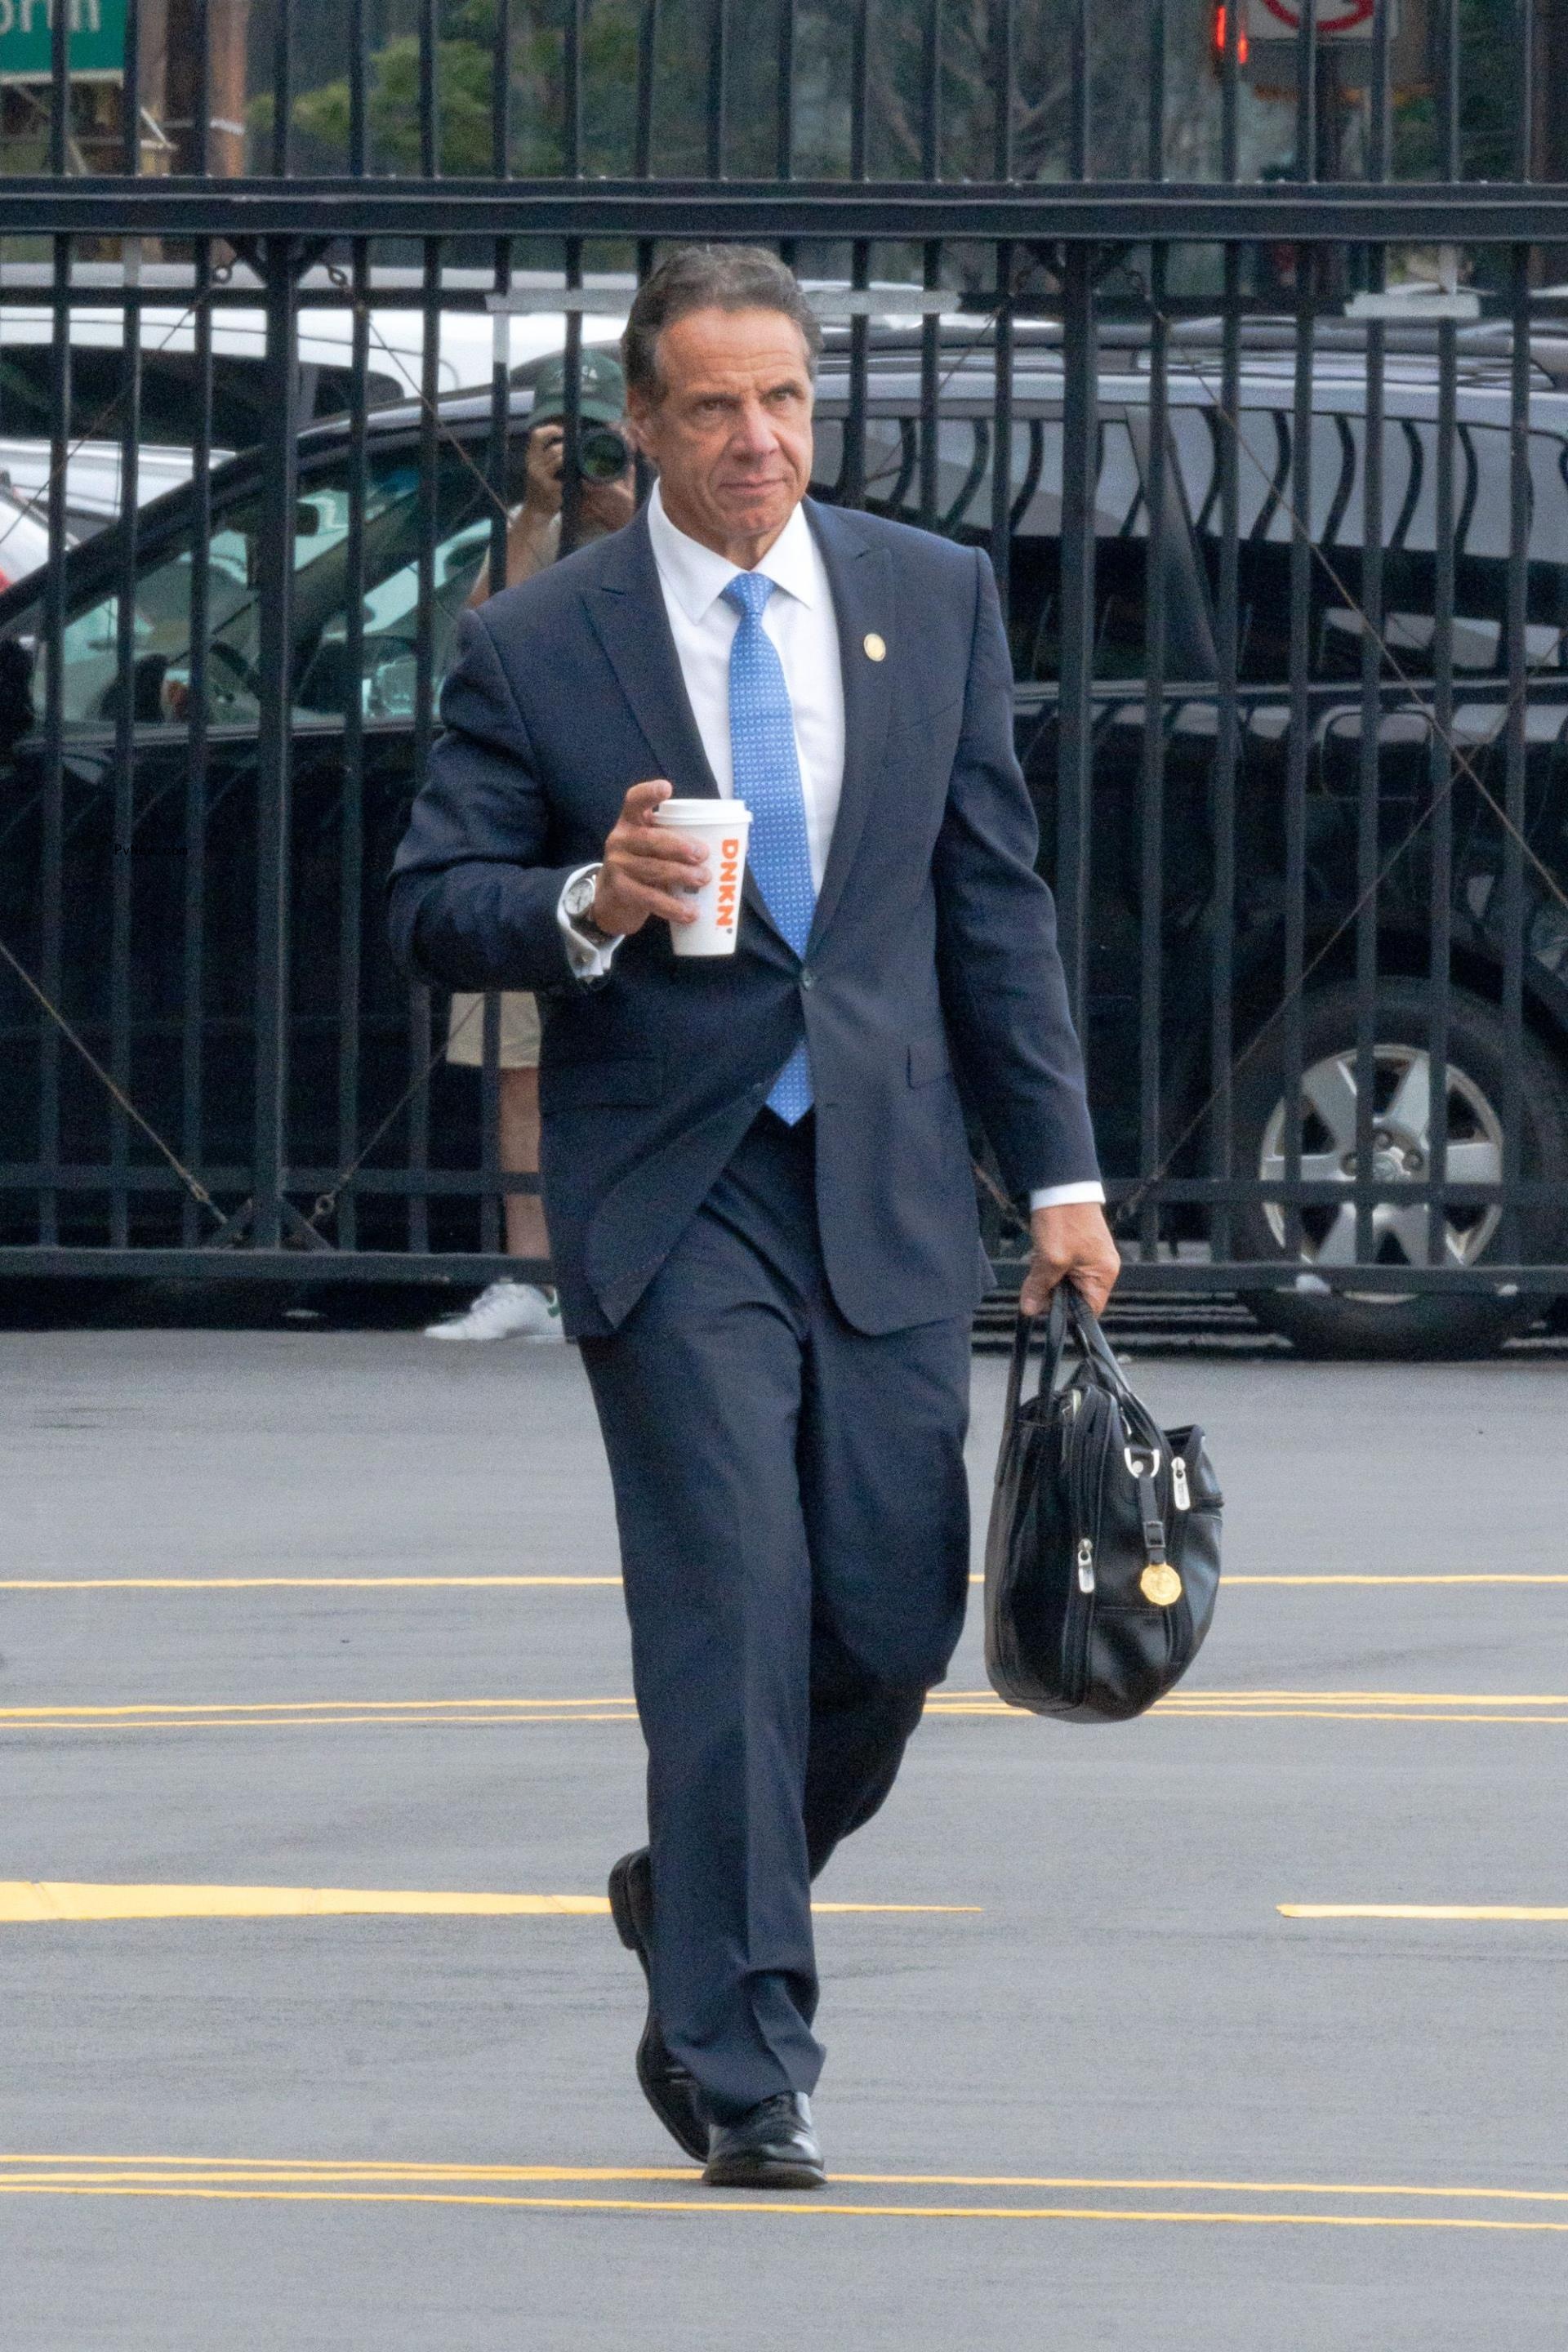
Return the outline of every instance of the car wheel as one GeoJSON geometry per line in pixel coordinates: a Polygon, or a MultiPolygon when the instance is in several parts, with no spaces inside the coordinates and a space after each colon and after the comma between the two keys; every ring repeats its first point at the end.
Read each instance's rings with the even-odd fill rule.
{"type": "MultiPolygon", "coordinates": [[[[1258,1320],[1311,1355],[1411,1360],[1488,1354],[1540,1314],[1541,1300],[1486,1292],[1412,1297],[1374,1286],[1335,1293],[1314,1280],[1314,1268],[1355,1262],[1356,1209],[1351,1200],[1302,1211],[1300,1247],[1289,1245],[1287,1213],[1279,1202],[1252,1203],[1238,1216],[1238,1255],[1294,1260],[1302,1266],[1297,1287],[1244,1294],[1258,1320]]],[[[1374,1027],[1373,1136],[1376,1174],[1384,1182],[1424,1182],[1431,1161],[1430,995],[1422,982],[1391,980],[1379,988],[1374,1027]]],[[[1458,988],[1451,993],[1447,1070],[1448,1174],[1455,1182],[1495,1182],[1502,1176],[1509,1030],[1494,1005],[1458,988]]],[[[1352,1182],[1356,1170],[1356,991],[1343,984],[1310,996],[1306,1004],[1301,1094],[1301,1174],[1305,1181],[1352,1182]]],[[[1278,1026],[1238,1078],[1236,1103],[1237,1165],[1244,1178],[1283,1180],[1287,1105],[1278,1026]]],[[[1528,1180],[1568,1165],[1568,1071],[1533,1035],[1523,1038],[1521,1172],[1528,1180]]],[[[1427,1263],[1427,1208],[1392,1200],[1375,1205],[1372,1220],[1374,1259],[1388,1265],[1427,1263]]],[[[1496,1204],[1449,1205],[1446,1217],[1447,1263],[1480,1268],[1496,1250],[1502,1218],[1496,1204]]],[[[1568,1252],[1568,1213],[1554,1206],[1524,1208],[1518,1222],[1522,1262],[1560,1262],[1568,1252]]]]}

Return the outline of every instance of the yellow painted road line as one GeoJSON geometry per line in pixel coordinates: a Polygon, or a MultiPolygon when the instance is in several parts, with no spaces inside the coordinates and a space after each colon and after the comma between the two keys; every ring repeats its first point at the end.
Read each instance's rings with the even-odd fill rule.
{"type": "MultiPolygon", "coordinates": [[[[608,1897],[595,1895],[370,1890],[238,1885],[0,1882],[0,1925],[87,1921],[253,1917],[313,1917],[359,1915],[573,1916],[608,1915],[608,1897]]],[[[817,1903],[815,1911],[831,1915],[978,1915],[981,1906],[913,1904],[817,1903]]]]}
{"type": "Polygon", "coordinates": [[[1226,1592],[1239,1587],[1363,1586],[1568,1585],[1568,1572],[1416,1572],[1363,1573],[1358,1572],[1307,1573],[1226,1574],[1222,1580],[1226,1592]]]}
{"type": "Polygon", "coordinates": [[[0,1591],[46,1592],[133,1591],[216,1591],[279,1589],[369,1590],[392,1589],[497,1589],[622,1587],[622,1578],[617,1575],[473,1575],[269,1576],[205,1578],[88,1578],[0,1580],[0,1591]]]}
{"type": "MultiPolygon", "coordinates": [[[[525,2185],[689,2184],[691,2167],[511,2166],[382,2159],[282,2159],[182,2157],[0,2154],[0,2167],[20,2168],[17,2177],[69,2180],[136,2177],[176,2180],[190,2177],[328,2183],[364,2180],[466,2182],[525,2185]]],[[[1453,2185],[1216,2179],[1178,2177],[1030,2176],[984,2174],[836,2173],[833,2183],[839,2188],[936,2189],[1247,2197],[1306,2197],[1363,2201],[1402,2200],[1568,2206],[1568,2190],[1453,2185]]]]}
{"type": "Polygon", "coordinates": [[[901,2204],[834,2201],[819,2197],[732,2200],[710,2193],[700,2198],[566,2197],[445,2189],[291,2188],[178,2184],[145,2186],[108,2179],[89,2185],[0,2179],[0,2195],[159,2199],[171,2200],[465,2206],[556,2211],[707,2216],[744,2214],[755,2218],[1108,2222],[1568,2235],[1568,2221],[1444,2215],[1368,2215],[1117,2207],[901,2204]]]}
{"type": "MultiPolygon", "coordinates": [[[[158,1578],[143,1577],[0,1580],[0,1591],[21,1592],[124,1591],[223,1591],[261,1590],[303,1590],[621,1588],[619,1574],[583,1575],[563,1574],[478,1575],[350,1575],[158,1578]]],[[[1258,1587],[1568,1585],[1568,1572],[1500,1572],[1409,1573],[1310,1572],[1231,1573],[1224,1578],[1224,1591],[1258,1587]]],[[[975,1574],[969,1580],[972,1586],[983,1586],[984,1577],[975,1574]]]]}
{"type": "Polygon", "coordinates": [[[352,1708],[366,1714],[378,1713],[501,1710],[567,1710],[605,1707],[629,1707],[635,1704],[629,1696],[573,1697],[522,1697],[398,1700],[346,1699],[292,1702],[151,1702],[103,1705],[0,1707],[0,1725],[37,1718],[155,1717],[174,1714],[194,1716],[304,1715],[328,1708],[352,1708]]]}
{"type": "Polygon", "coordinates": [[[1389,1711],[1376,1712],[1358,1709],[1298,1708],[1192,1708],[1182,1710],[1160,1707],[1151,1711],[1168,1722],[1188,1720],[1207,1722],[1223,1720],[1263,1722],[1300,1721],[1461,1725],[1497,1725],[1519,1727],[1561,1727],[1568,1723],[1568,1717],[1499,1713],[1457,1714],[1450,1712],[1389,1711]]]}
{"type": "Polygon", "coordinates": [[[1323,1920],[1344,1919],[1394,1920],[1428,1922],[1545,1922],[1568,1923],[1568,1906],[1373,1905],[1280,1905],[1276,1907],[1286,1917],[1323,1920]]]}
{"type": "Polygon", "coordinates": [[[1459,1694],[1381,1689],[1254,1688],[1248,1689],[1205,1688],[1172,1694],[1163,1704],[1168,1706],[1213,1703],[1260,1702],[1349,1704],[1357,1703],[1445,1706],[1568,1706],[1568,1695],[1512,1694],[1509,1693],[1459,1694]]]}
{"type": "MultiPolygon", "coordinates": [[[[635,1703],[628,1695],[590,1696],[377,1699],[343,1698],[295,1701],[150,1702],[0,1707],[0,1733],[144,1732],[335,1727],[490,1727],[524,1725],[636,1723],[635,1703]]],[[[1568,1695],[1446,1693],[1261,1688],[1177,1690],[1152,1710],[1165,1720],[1294,1721],[1521,1725],[1560,1728],[1568,1724],[1568,1695]]],[[[1028,1721],[1028,1711],[1011,1707],[988,1691],[940,1691],[927,1705],[931,1717],[973,1717],[1028,1721]]]]}

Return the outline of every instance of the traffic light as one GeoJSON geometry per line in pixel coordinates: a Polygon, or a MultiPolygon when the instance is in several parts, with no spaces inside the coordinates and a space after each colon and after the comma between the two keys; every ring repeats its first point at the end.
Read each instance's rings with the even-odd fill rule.
{"type": "MultiPolygon", "coordinates": [[[[1229,35],[1228,21],[1228,0],[1215,0],[1214,20],[1213,58],[1216,70],[1223,70],[1229,35]]],[[[1245,23],[1238,21],[1237,36],[1237,59],[1238,66],[1246,64],[1248,58],[1249,43],[1245,23]]],[[[1235,0],[1239,12],[1243,0],[1235,0]]]]}

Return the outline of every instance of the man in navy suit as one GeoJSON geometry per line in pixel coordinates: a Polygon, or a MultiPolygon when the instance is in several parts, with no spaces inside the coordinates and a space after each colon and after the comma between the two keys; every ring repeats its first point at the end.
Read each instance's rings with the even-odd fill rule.
{"type": "Polygon", "coordinates": [[[1036,824],[1013,748],[1010,659],[984,553],[809,499],[816,323],[788,270],[761,249],[689,248],[667,259],[637,296],[623,344],[632,421],[658,487],[634,524],[467,614],[437,747],[395,868],[393,937],[411,970],[459,989],[531,989],[542,997],[542,1184],[566,1328],[580,1341],[612,1469],[648,1778],[649,1840],[611,1873],[614,1920],[650,1978],[637,2072],[656,2113],[716,2186],[812,2189],[826,2178],[808,2103],[821,2067],[809,1885],[841,1839],[879,1808],[963,1624],[969,1566],[964,1466],[971,1315],[985,1279],[963,1104],[982,1122],[1008,1186],[1032,1211],[1031,1309],[1069,1276],[1098,1308],[1117,1277],[1047,890],[1035,871],[1036,824]],[[706,854],[655,816],[669,794],[742,799],[752,810],[751,855],[736,952],[707,961],[672,952],[706,854]]]}

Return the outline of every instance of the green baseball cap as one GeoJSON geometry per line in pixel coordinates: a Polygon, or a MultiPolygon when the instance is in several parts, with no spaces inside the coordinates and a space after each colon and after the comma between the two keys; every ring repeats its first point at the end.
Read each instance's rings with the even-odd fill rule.
{"type": "MultiPolygon", "coordinates": [[[[580,365],[580,416],[584,423],[618,427],[626,415],[626,383],[621,365],[609,351],[589,347],[582,352],[580,365]]],[[[566,406],[566,377],[564,355],[548,358],[535,374],[531,422],[538,423],[564,416],[566,406]]]]}

